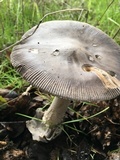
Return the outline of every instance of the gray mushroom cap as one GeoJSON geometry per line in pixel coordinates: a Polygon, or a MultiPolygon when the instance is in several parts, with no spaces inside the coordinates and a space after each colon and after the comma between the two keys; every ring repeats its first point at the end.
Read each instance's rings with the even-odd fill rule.
{"type": "MultiPolygon", "coordinates": [[[[50,93],[57,96],[73,100],[81,100],[85,101],[100,100],[105,100],[114,98],[120,94],[120,47],[108,36],[100,30],[86,23],[79,22],[75,21],[63,20],[65,21],[52,21],[41,23],[37,30],[32,36],[25,40],[20,44],[15,46],[11,54],[11,61],[14,67],[20,72],[23,77],[33,85],[37,87],[43,91],[50,93]]],[[[26,37],[33,32],[36,26],[24,34],[22,38],[26,37]]]]}

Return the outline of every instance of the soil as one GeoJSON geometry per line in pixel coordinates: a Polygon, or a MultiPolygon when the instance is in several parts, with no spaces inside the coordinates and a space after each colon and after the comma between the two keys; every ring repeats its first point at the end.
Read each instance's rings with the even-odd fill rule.
{"type": "Polygon", "coordinates": [[[64,121],[69,121],[73,120],[80,119],[80,121],[66,124],[60,136],[50,142],[46,143],[34,141],[33,142],[32,137],[26,127],[26,120],[30,120],[24,116],[21,116],[15,113],[19,113],[31,116],[35,116],[35,110],[39,107],[45,106],[49,107],[48,103],[51,98],[49,94],[43,94],[33,88],[29,92],[29,94],[18,94],[14,91],[10,91],[9,89],[0,89],[0,160],[120,160],[120,96],[114,99],[109,101],[96,102],[88,103],[76,102],[71,102],[70,109],[68,109],[64,119],[64,121]]]}

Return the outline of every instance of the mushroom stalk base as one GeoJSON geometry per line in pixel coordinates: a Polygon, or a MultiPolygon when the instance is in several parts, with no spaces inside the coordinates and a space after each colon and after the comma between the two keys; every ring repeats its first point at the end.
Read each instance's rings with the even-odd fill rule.
{"type": "Polygon", "coordinates": [[[47,142],[51,140],[54,139],[60,134],[62,130],[60,126],[57,124],[60,124],[63,119],[68,106],[71,103],[69,102],[71,101],[56,97],[55,97],[52,103],[48,109],[48,110],[44,111],[46,112],[44,113],[39,109],[36,110],[36,114],[35,117],[38,118],[42,119],[42,121],[37,121],[33,119],[27,122],[26,124],[28,129],[31,133],[33,137],[33,141],[34,140],[40,141],[47,142]]]}

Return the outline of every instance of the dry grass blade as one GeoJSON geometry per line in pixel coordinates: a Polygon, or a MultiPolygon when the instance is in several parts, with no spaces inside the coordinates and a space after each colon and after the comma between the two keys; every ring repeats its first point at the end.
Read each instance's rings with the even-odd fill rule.
{"type": "Polygon", "coordinates": [[[29,35],[23,39],[22,39],[11,45],[0,51],[0,54],[9,49],[22,42],[30,37],[35,33],[39,26],[42,22],[47,16],[51,15],[62,12],[73,11],[83,11],[83,10],[87,11],[88,10],[77,8],[71,8],[73,9],[68,9],[60,10],[48,13],[43,16],[43,17],[39,22],[34,31],[29,35]]]}

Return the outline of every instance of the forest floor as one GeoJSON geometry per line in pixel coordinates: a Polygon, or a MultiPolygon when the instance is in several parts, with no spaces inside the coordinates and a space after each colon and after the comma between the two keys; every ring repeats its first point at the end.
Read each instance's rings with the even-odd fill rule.
{"type": "Polygon", "coordinates": [[[71,102],[70,108],[73,108],[67,110],[64,121],[73,121],[72,123],[69,123],[63,126],[64,128],[62,134],[52,141],[47,143],[33,141],[31,135],[27,129],[25,123],[29,119],[24,116],[21,116],[15,113],[20,113],[25,115],[34,116],[35,114],[35,110],[39,107],[47,106],[49,103],[50,96],[41,94],[33,88],[27,95],[23,94],[24,93],[18,94],[15,92],[8,89],[0,89],[0,160],[120,160],[120,97],[109,101],[105,101],[93,103],[79,103],[71,102]],[[81,119],[77,122],[73,122],[77,119],[81,119]]]}

